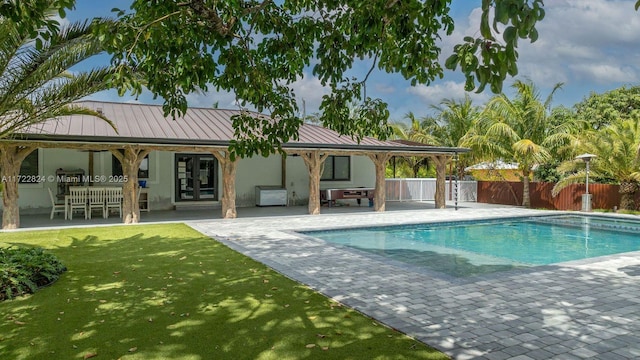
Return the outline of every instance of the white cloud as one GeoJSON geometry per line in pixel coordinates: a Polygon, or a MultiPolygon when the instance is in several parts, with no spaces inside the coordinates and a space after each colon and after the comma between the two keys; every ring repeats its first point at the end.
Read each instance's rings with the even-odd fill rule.
{"type": "Polygon", "coordinates": [[[438,84],[426,85],[420,85],[407,88],[407,92],[411,94],[416,95],[422,100],[424,105],[436,105],[445,99],[453,99],[455,100],[464,99],[466,93],[470,96],[474,103],[478,104],[482,104],[490,98],[491,94],[485,92],[480,94],[464,91],[464,83],[460,83],[451,81],[446,81],[438,84]]]}
{"type": "Polygon", "coordinates": [[[637,35],[640,31],[640,16],[634,10],[633,1],[581,0],[549,1],[545,7],[548,16],[538,25],[541,40],[532,44],[524,42],[521,45],[519,66],[522,73],[527,75],[536,83],[546,83],[562,81],[569,82],[574,78],[582,82],[594,82],[602,84],[611,84],[622,82],[637,81],[640,70],[637,61],[631,63],[628,59],[640,57],[640,49],[637,45],[637,35]]]}
{"type": "Polygon", "coordinates": [[[288,86],[295,92],[301,113],[304,112],[307,114],[318,112],[322,99],[323,95],[330,93],[330,89],[327,87],[322,85],[319,79],[316,77],[305,73],[304,77],[299,77],[296,81],[288,86]]]}
{"type": "Polygon", "coordinates": [[[190,107],[211,108],[216,104],[221,109],[237,109],[238,107],[235,94],[229,92],[223,91],[217,91],[213,90],[211,91],[186,94],[187,101],[190,107]]]}
{"type": "MultiPolygon", "coordinates": [[[[303,107],[303,101],[306,108],[306,113],[310,114],[318,111],[323,95],[329,93],[329,88],[322,85],[317,77],[306,75],[300,78],[288,86],[295,92],[301,114],[305,110],[303,107]]],[[[239,106],[235,94],[230,92],[210,90],[205,92],[187,94],[187,100],[190,107],[199,107],[210,108],[217,102],[219,108],[226,109],[237,109],[239,106]]],[[[248,110],[255,110],[255,107],[248,106],[248,110]]]]}
{"type": "Polygon", "coordinates": [[[583,64],[569,65],[569,66],[576,74],[578,76],[584,77],[601,84],[607,84],[613,82],[620,82],[625,83],[638,81],[638,69],[633,67],[607,64],[589,64],[581,63],[583,64]]]}
{"type": "MultiPolygon", "coordinates": [[[[518,41],[518,79],[531,79],[541,90],[543,94],[556,83],[565,82],[565,90],[574,94],[566,97],[576,100],[590,92],[603,87],[614,88],[640,80],[640,48],[638,44],[638,34],[640,34],[640,13],[634,11],[635,0],[555,0],[545,2],[546,17],[537,24],[539,39],[533,44],[523,40],[518,41]]],[[[454,45],[462,42],[462,36],[478,36],[481,11],[479,7],[470,10],[469,16],[456,18],[456,28],[451,37],[443,36],[441,62],[450,55],[454,45]]],[[[428,91],[417,88],[415,92],[431,98],[443,95],[455,94],[456,87],[451,85],[432,86],[428,91]]],[[[505,90],[512,81],[507,79],[505,90]]]]}
{"type": "Polygon", "coordinates": [[[393,85],[381,83],[376,83],[374,87],[376,92],[384,94],[391,94],[396,92],[396,88],[393,85]]]}

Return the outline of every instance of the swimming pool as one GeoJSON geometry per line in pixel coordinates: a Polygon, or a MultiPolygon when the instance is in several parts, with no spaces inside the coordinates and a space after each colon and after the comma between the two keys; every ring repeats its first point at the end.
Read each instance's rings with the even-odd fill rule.
{"type": "Polygon", "coordinates": [[[362,228],[339,230],[307,231],[301,233],[332,243],[354,248],[405,263],[445,273],[455,277],[465,277],[519,268],[556,263],[640,250],[640,221],[624,220],[606,217],[575,215],[562,215],[490,220],[362,228]]]}

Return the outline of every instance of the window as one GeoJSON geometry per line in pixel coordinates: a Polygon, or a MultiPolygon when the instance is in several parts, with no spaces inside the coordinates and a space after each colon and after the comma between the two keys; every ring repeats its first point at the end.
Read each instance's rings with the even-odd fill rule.
{"type": "Polygon", "coordinates": [[[320,180],[324,181],[346,181],[350,180],[350,156],[337,156],[329,155],[325,161],[324,166],[324,170],[320,180]]]}
{"type": "Polygon", "coordinates": [[[20,172],[20,183],[33,183],[38,181],[39,169],[39,148],[29,154],[23,161],[21,165],[20,172]]]}
{"type": "MultiPolygon", "coordinates": [[[[149,155],[147,155],[142,161],[139,168],[138,173],[138,179],[149,179],[149,155]]],[[[112,155],[112,176],[120,176],[124,175],[123,172],[122,165],[116,157],[112,155]]]]}

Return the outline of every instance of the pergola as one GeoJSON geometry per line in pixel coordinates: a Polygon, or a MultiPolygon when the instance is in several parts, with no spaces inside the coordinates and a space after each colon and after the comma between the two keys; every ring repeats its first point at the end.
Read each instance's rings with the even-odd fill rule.
{"type": "MultiPolygon", "coordinates": [[[[164,117],[160,106],[133,104],[97,102],[92,101],[79,104],[101,112],[117,126],[118,134],[105,123],[92,117],[78,115],[49,121],[32,128],[15,138],[0,141],[0,176],[6,178],[17,177],[22,162],[27,155],[37,148],[60,148],[93,151],[110,151],[122,164],[123,174],[128,179],[123,185],[123,223],[138,223],[140,216],[137,194],[138,169],[143,159],[152,151],[168,151],[210,153],[218,160],[222,174],[222,195],[220,200],[223,218],[236,218],[236,170],[239,159],[231,159],[228,148],[233,138],[233,131],[230,118],[239,111],[211,109],[189,109],[184,118],[175,120],[164,117]]],[[[446,163],[452,157],[470,150],[463,148],[452,148],[410,144],[366,138],[359,142],[321,127],[310,125],[302,125],[299,140],[283,144],[282,150],[285,154],[300,156],[306,165],[309,175],[309,214],[320,214],[320,179],[325,159],[331,155],[354,155],[367,156],[375,165],[374,211],[385,211],[385,172],[387,161],[393,156],[408,156],[429,157],[435,163],[437,172],[435,203],[436,208],[445,208],[445,187],[446,163]]],[[[18,189],[17,183],[5,182],[3,194],[3,229],[19,228],[18,189]]]]}

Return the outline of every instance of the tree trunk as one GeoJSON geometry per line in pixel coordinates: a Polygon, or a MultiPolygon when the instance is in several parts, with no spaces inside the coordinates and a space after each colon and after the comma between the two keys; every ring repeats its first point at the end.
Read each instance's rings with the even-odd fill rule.
{"type": "Polygon", "coordinates": [[[121,162],[124,176],[126,180],[123,185],[123,224],[132,224],[139,223],[140,219],[140,212],[138,200],[138,172],[141,162],[150,151],[131,146],[127,146],[122,154],[119,150],[111,150],[115,157],[121,162]]]}
{"type": "Polygon", "coordinates": [[[619,189],[619,193],[621,194],[621,198],[620,209],[623,210],[635,210],[635,194],[638,188],[638,184],[634,182],[630,182],[621,182],[619,189]]]}
{"type": "Polygon", "coordinates": [[[433,157],[436,167],[436,179],[435,202],[435,208],[440,209],[446,208],[446,165],[448,157],[443,155],[438,155],[433,157]]]}
{"type": "Polygon", "coordinates": [[[13,145],[2,145],[0,148],[0,179],[3,185],[2,195],[3,201],[3,210],[2,229],[6,230],[19,228],[20,224],[19,207],[18,199],[19,199],[18,187],[21,163],[35,148],[29,147],[26,148],[13,145]]]}
{"type": "Polygon", "coordinates": [[[308,210],[310,215],[320,215],[320,178],[324,168],[324,162],[329,155],[327,154],[320,155],[320,151],[311,151],[309,152],[300,153],[300,154],[307,167],[309,174],[309,199],[308,210]]]}
{"type": "Polygon", "coordinates": [[[375,166],[376,179],[376,183],[374,193],[374,211],[381,212],[385,211],[386,207],[386,184],[385,180],[386,176],[386,165],[390,157],[387,153],[381,154],[369,154],[369,157],[373,162],[375,166]]]}
{"type": "Polygon", "coordinates": [[[463,181],[465,177],[465,170],[466,166],[464,164],[463,165],[459,159],[458,161],[457,172],[457,176],[459,181],[463,181]]]}
{"type": "Polygon", "coordinates": [[[235,177],[236,179],[237,160],[231,160],[228,151],[214,151],[212,153],[220,163],[223,174],[223,191],[221,200],[222,216],[225,219],[232,219],[237,217],[236,200],[235,177]]]}
{"type": "Polygon", "coordinates": [[[530,175],[531,171],[527,169],[528,170],[523,170],[523,199],[522,206],[528,208],[530,208],[531,205],[530,200],[530,175]]]}
{"type": "Polygon", "coordinates": [[[1,170],[1,176],[3,187],[2,196],[3,194],[3,222],[2,227],[4,230],[11,229],[17,229],[20,225],[19,210],[18,197],[19,199],[18,188],[18,179],[20,167],[20,164],[15,162],[13,157],[4,149],[2,149],[2,160],[0,166],[1,170]]]}

